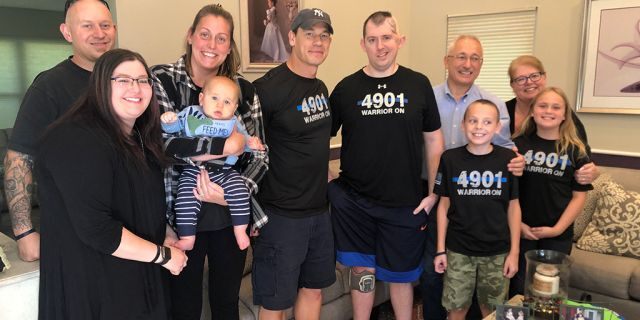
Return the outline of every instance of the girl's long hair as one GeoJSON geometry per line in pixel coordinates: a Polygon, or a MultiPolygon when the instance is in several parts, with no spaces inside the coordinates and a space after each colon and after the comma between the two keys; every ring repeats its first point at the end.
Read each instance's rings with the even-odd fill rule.
{"type": "Polygon", "coordinates": [[[90,78],[86,93],[78,99],[68,111],[59,119],[52,124],[49,130],[63,123],[74,122],[85,124],[98,129],[106,136],[109,142],[116,150],[120,154],[134,162],[137,167],[147,168],[145,153],[149,153],[159,165],[164,166],[166,162],[162,146],[159,115],[160,111],[154,94],[152,93],[149,105],[143,113],[136,120],[131,136],[122,131],[123,123],[116,114],[112,102],[112,82],[111,78],[115,69],[122,63],[128,61],[139,61],[145,67],[147,76],[152,77],[146,62],[140,54],[126,49],[114,49],[105,53],[97,60],[90,78]],[[138,144],[139,139],[145,147],[144,152],[138,144]]]}
{"type": "Polygon", "coordinates": [[[535,133],[537,129],[536,124],[532,116],[535,106],[535,105],[542,95],[551,92],[556,94],[561,97],[565,104],[564,119],[559,128],[559,138],[556,142],[556,152],[559,154],[567,154],[572,146],[578,150],[579,157],[587,157],[586,146],[578,136],[576,127],[573,119],[572,110],[566,95],[562,89],[555,87],[546,87],[538,93],[531,103],[529,114],[523,123],[520,131],[517,136],[528,136],[535,133]]]}

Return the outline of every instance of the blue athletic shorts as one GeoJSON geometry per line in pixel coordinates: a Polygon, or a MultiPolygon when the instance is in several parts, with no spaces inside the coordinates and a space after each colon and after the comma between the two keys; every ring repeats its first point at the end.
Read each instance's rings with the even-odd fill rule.
{"type": "Polygon", "coordinates": [[[416,207],[384,207],[375,204],[359,194],[345,183],[336,178],[329,185],[328,193],[331,204],[331,213],[337,256],[337,260],[345,266],[371,267],[376,269],[376,278],[383,281],[398,283],[408,283],[418,280],[423,270],[422,262],[425,242],[425,232],[421,229],[426,223],[426,215],[422,212],[414,216],[413,211],[416,207]]]}

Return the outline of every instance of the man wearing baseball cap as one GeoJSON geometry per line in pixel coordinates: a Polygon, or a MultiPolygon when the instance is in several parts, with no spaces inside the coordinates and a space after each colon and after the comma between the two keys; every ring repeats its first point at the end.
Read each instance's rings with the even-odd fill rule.
{"type": "Polygon", "coordinates": [[[262,228],[254,246],[253,279],[253,303],[260,306],[259,319],[283,319],[284,310],[294,306],[295,319],[319,319],[322,300],[321,289],[329,286],[335,282],[335,265],[333,239],[327,196],[328,155],[331,125],[331,113],[328,103],[328,90],[324,83],[316,77],[317,70],[327,57],[332,39],[333,30],[329,14],[320,9],[302,9],[292,22],[288,37],[292,51],[287,61],[268,72],[254,83],[261,102],[265,131],[270,157],[269,170],[262,181],[258,197],[270,221],[262,228]]]}

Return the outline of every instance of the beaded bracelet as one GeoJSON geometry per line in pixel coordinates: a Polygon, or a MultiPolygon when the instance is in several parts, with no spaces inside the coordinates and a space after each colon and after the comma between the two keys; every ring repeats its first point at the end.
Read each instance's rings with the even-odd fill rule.
{"type": "Polygon", "coordinates": [[[446,251],[441,251],[443,252],[438,252],[433,256],[436,257],[441,255],[445,255],[446,253],[446,251]]]}
{"type": "Polygon", "coordinates": [[[32,228],[14,237],[16,241],[21,239],[27,236],[32,233],[36,232],[35,228],[32,228]]]}

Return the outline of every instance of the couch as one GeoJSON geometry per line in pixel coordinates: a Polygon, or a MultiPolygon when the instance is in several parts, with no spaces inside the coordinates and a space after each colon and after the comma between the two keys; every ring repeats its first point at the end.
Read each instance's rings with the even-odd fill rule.
{"type": "MultiPolygon", "coordinates": [[[[593,304],[609,308],[617,312],[626,319],[640,319],[640,259],[636,258],[600,253],[596,253],[583,238],[587,235],[583,234],[574,245],[571,255],[572,260],[569,296],[574,300],[589,295],[593,304]],[[580,248],[590,249],[588,251],[580,248]]],[[[640,170],[626,169],[607,167],[600,167],[602,174],[594,184],[594,190],[589,192],[595,197],[595,201],[603,201],[601,193],[604,184],[599,179],[607,179],[609,175],[613,181],[624,187],[626,190],[640,192],[640,170]]],[[[635,235],[637,240],[640,232],[637,228],[640,222],[635,219],[635,235]]],[[[578,228],[580,217],[575,223],[578,228]]],[[[640,243],[636,242],[635,246],[640,248],[640,243]]],[[[627,206],[626,210],[635,210],[627,206]]],[[[589,203],[584,210],[588,211],[589,203]]],[[[594,205],[604,205],[601,202],[594,205]]]]}

